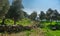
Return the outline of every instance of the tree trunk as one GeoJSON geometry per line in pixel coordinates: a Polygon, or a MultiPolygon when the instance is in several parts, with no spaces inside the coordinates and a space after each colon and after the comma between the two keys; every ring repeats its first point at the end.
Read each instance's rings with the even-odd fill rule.
{"type": "Polygon", "coordinates": [[[50,24],[51,26],[52,22],[52,18],[50,21],[51,21],[50,24]]]}
{"type": "Polygon", "coordinates": [[[16,20],[14,18],[14,25],[16,25],[16,20]]]}
{"type": "Polygon", "coordinates": [[[5,25],[4,21],[5,23],[5,17],[2,21],[1,25],[5,25]]]}

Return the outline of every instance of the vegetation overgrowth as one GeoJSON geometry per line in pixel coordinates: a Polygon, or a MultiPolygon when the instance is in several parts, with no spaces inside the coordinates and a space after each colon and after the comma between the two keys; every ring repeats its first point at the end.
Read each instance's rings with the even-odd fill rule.
{"type": "MultiPolygon", "coordinates": [[[[10,33],[10,34],[12,33],[13,34],[15,33],[16,34],[18,32],[18,34],[23,36],[60,36],[60,13],[57,11],[57,9],[54,9],[54,10],[50,8],[46,11],[46,13],[44,13],[44,11],[41,11],[40,14],[37,14],[37,12],[36,11],[34,11],[31,14],[28,14],[26,11],[23,10],[24,8],[23,4],[22,4],[22,0],[13,0],[12,4],[9,3],[9,0],[2,0],[0,1],[0,33],[1,33],[1,36],[3,36],[3,34],[9,34],[10,33]],[[20,32],[22,32],[20,33],[20,32]],[[23,33],[21,34],[21,33],[23,33]],[[23,35],[22,34],[23,34],[23,35]]],[[[5,35],[4,36],[5,36],[5,35]]]]}

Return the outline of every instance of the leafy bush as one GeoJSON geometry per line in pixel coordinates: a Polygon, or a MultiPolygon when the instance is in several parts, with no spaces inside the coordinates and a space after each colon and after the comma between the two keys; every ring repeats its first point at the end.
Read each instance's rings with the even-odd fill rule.
{"type": "Polygon", "coordinates": [[[5,24],[9,25],[13,25],[14,23],[14,21],[10,19],[6,19],[5,22],[5,24]]]}
{"type": "Polygon", "coordinates": [[[27,18],[23,19],[19,21],[16,22],[18,26],[18,23],[20,25],[27,26],[31,24],[31,20],[29,19],[25,19],[27,18]]]}

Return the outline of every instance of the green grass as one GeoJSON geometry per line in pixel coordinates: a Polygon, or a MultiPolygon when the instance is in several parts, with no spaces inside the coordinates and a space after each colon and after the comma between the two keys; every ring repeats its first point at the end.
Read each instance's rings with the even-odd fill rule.
{"type": "MultiPolygon", "coordinates": [[[[51,22],[43,22],[42,24],[46,25],[44,26],[46,27],[41,29],[44,30],[46,35],[47,36],[60,36],[60,30],[53,31],[51,30],[47,27],[50,23],[51,22]]],[[[57,22],[52,22],[52,25],[55,25],[56,23],[57,22]]],[[[57,23],[60,25],[60,22],[57,23]]]]}
{"type": "Polygon", "coordinates": [[[46,35],[44,36],[60,36],[60,30],[52,31],[53,30],[42,29],[44,30],[46,35]]]}

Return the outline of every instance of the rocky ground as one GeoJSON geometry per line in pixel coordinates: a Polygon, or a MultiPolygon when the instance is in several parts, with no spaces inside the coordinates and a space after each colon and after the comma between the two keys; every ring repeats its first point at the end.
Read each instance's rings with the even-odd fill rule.
{"type": "Polygon", "coordinates": [[[18,33],[6,34],[8,33],[5,34],[1,33],[0,36],[45,36],[45,35],[44,31],[39,28],[35,28],[31,31],[25,31],[18,33]]]}

